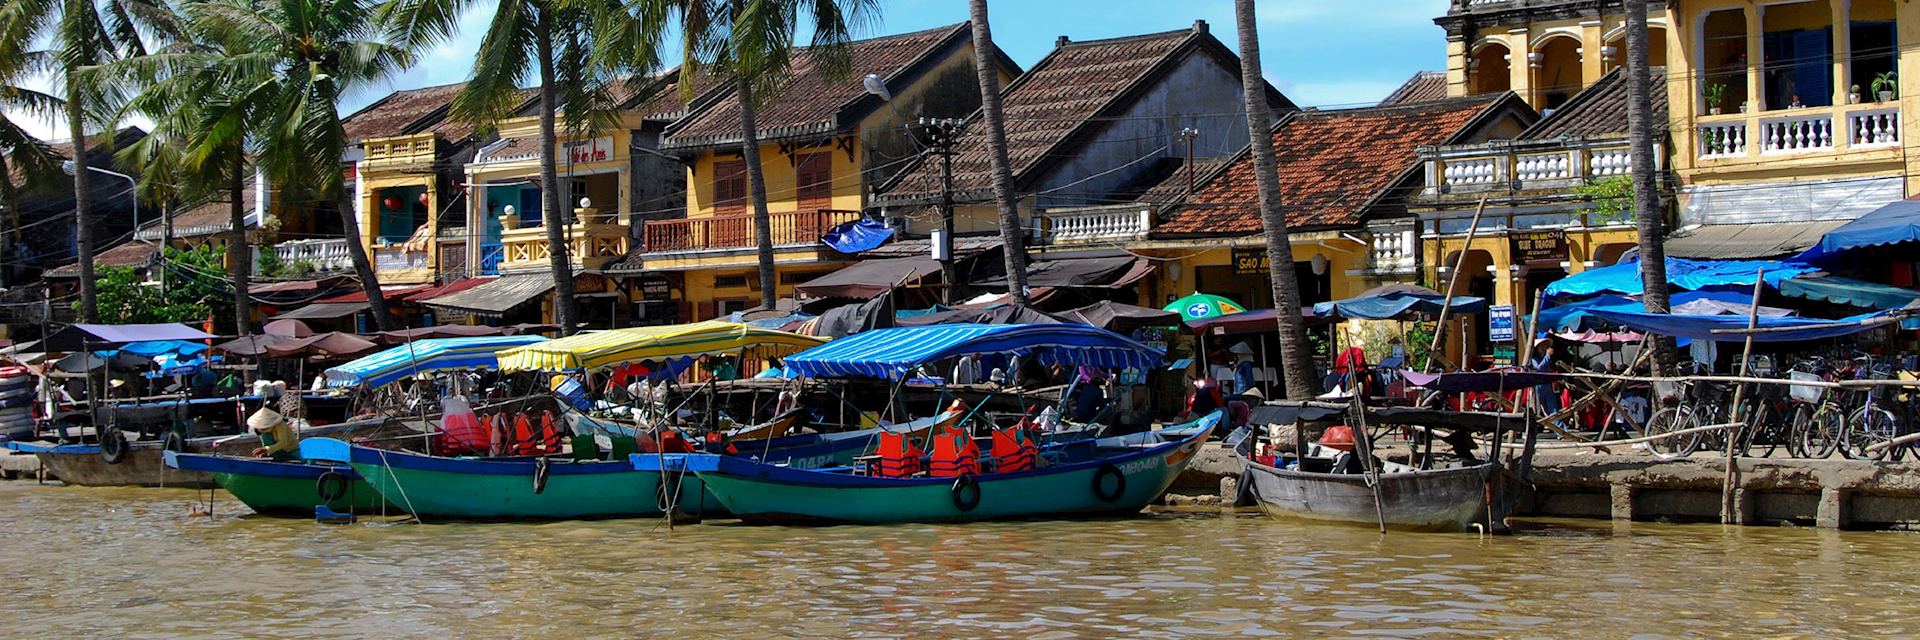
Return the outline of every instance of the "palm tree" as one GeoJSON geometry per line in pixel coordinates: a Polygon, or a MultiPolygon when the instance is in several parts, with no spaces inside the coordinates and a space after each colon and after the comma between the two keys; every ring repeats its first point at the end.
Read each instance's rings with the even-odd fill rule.
{"type": "MultiPolygon", "coordinates": [[[[413,62],[409,49],[381,39],[382,24],[375,19],[373,7],[361,0],[210,0],[186,4],[185,11],[195,31],[217,42],[220,49],[207,73],[233,86],[215,94],[201,97],[204,126],[223,132],[251,132],[255,156],[288,205],[330,203],[340,216],[349,254],[377,326],[388,331],[395,326],[362,240],[359,221],[341,176],[341,157],[348,143],[338,109],[342,97],[382,79],[413,62]]],[[[211,162],[232,138],[209,136],[194,153],[196,162],[211,162]]],[[[226,157],[229,176],[241,175],[245,167],[240,157],[226,157]]],[[[241,180],[229,178],[228,189],[241,188],[241,180]]]]}
{"type": "MultiPolygon", "coordinates": [[[[613,124],[608,80],[593,63],[594,17],[612,13],[605,3],[546,0],[506,0],[496,4],[493,19],[480,44],[471,78],[451,106],[454,116],[488,126],[512,115],[525,99],[521,84],[530,77],[537,78],[540,127],[540,187],[544,212],[542,217],[550,247],[550,269],[555,282],[555,320],[564,336],[577,330],[578,316],[564,220],[571,210],[563,200],[558,175],[558,117],[564,117],[567,130],[575,136],[613,124]]],[[[389,25],[391,38],[406,47],[425,47],[452,37],[460,16],[476,0],[390,0],[379,9],[380,20],[389,25]]]]}
{"type": "Polygon", "coordinates": [[[992,174],[992,189],[997,209],[1009,290],[1015,303],[1028,304],[1025,241],[1012,184],[1012,176],[1005,130],[999,72],[996,66],[986,0],[970,0],[970,20],[973,33],[974,61],[982,99],[981,114],[988,138],[992,174]]]}
{"type": "MultiPolygon", "coordinates": [[[[1669,290],[1665,262],[1663,209],[1656,191],[1653,140],[1656,130],[1648,97],[1650,89],[1649,34],[1647,23],[1647,0],[1626,0],[1624,4],[1627,25],[1626,42],[1627,50],[1628,128],[1634,213],[1637,229],[1643,290],[1642,303],[1648,313],[1669,314],[1669,290]]],[[[1676,363],[1675,344],[1671,337],[1655,335],[1653,365],[1656,375],[1669,375],[1676,363]]]]}
{"type": "Polygon", "coordinates": [[[1239,41],[1243,95],[1270,269],[1287,396],[1291,399],[1308,399],[1315,395],[1318,386],[1306,345],[1298,285],[1277,172],[1277,161],[1273,146],[1271,118],[1261,66],[1253,0],[1234,0],[1239,41]]]}
{"type": "Polygon", "coordinates": [[[0,66],[14,67],[22,61],[45,55],[49,60],[48,67],[65,88],[64,106],[76,169],[72,178],[75,194],[75,239],[79,276],[81,320],[96,323],[98,314],[93,260],[91,174],[87,169],[87,125],[104,125],[104,140],[110,154],[115,125],[105,117],[113,97],[104,87],[88,78],[87,68],[122,57],[145,53],[137,16],[145,15],[154,4],[144,0],[9,0],[0,10],[0,66]],[[25,50],[45,38],[49,47],[44,53],[25,50]]]}

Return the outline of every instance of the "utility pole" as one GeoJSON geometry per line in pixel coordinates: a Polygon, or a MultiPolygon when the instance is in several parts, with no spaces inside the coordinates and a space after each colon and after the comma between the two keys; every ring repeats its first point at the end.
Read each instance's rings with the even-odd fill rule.
{"type": "Polygon", "coordinates": [[[941,263],[942,282],[944,287],[943,300],[949,304],[955,303],[958,278],[953,245],[953,238],[955,234],[955,216],[952,189],[952,164],[953,150],[964,123],[956,118],[919,118],[917,124],[927,138],[930,152],[940,156],[942,165],[942,179],[940,205],[942,220],[941,236],[935,250],[935,256],[941,263]]]}
{"type": "Polygon", "coordinates": [[[1185,142],[1185,156],[1184,167],[1186,175],[1186,195],[1190,198],[1194,192],[1195,184],[1194,155],[1194,143],[1200,132],[1196,129],[1187,126],[1176,135],[1185,142]]]}

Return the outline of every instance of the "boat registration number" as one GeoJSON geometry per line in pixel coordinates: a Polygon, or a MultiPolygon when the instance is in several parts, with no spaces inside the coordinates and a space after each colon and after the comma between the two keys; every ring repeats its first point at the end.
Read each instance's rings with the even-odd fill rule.
{"type": "Polygon", "coordinates": [[[1118,465],[1123,474],[1129,476],[1158,468],[1162,461],[1156,457],[1142,459],[1128,462],[1118,465]]]}

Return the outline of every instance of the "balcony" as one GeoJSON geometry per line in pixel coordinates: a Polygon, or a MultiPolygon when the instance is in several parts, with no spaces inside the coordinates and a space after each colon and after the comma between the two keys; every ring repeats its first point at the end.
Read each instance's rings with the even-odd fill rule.
{"type": "MultiPolygon", "coordinates": [[[[1420,151],[1426,170],[1424,197],[1431,200],[1451,195],[1474,195],[1531,191],[1563,191],[1589,181],[1628,175],[1631,169],[1629,146],[1624,139],[1609,138],[1596,140],[1572,139],[1567,140],[1503,141],[1482,144],[1424,148],[1420,151]]],[[[1662,170],[1664,152],[1657,144],[1654,151],[1656,171],[1662,170]]]]}
{"type": "Polygon", "coordinates": [[[316,273],[346,272],[353,268],[345,238],[339,239],[317,239],[286,241],[273,246],[273,250],[280,261],[285,264],[303,263],[311,265],[316,273]]]}
{"type": "Polygon", "coordinates": [[[479,267],[478,271],[480,275],[498,275],[500,271],[500,266],[504,259],[505,253],[503,243],[481,243],[479,247],[479,267]]]}
{"type": "MultiPolygon", "coordinates": [[[[711,217],[647,222],[644,228],[644,248],[649,252],[749,249],[757,246],[752,215],[726,215],[711,217]]],[[[860,211],[821,209],[804,211],[776,212],[769,214],[774,246],[815,245],[824,233],[838,225],[861,219],[860,211]]]]}
{"type": "Polygon", "coordinates": [[[1764,158],[1899,149],[1902,132],[1898,106],[1893,103],[1793,109],[1756,113],[1701,116],[1696,119],[1694,158],[1708,163],[1731,159],[1747,161],[1764,158]]]}
{"type": "MultiPolygon", "coordinates": [[[[573,222],[563,227],[569,261],[574,269],[594,269],[626,255],[629,241],[627,227],[619,223],[615,216],[589,208],[576,208],[573,222]]],[[[551,251],[547,228],[543,226],[520,227],[517,220],[503,219],[503,228],[498,257],[492,270],[488,271],[490,245],[482,245],[482,273],[493,273],[550,269],[551,251]]]]}
{"type": "Polygon", "coordinates": [[[1051,210],[1041,213],[1039,222],[1041,243],[1049,245],[1059,245],[1144,239],[1153,226],[1152,208],[1134,204],[1051,210]]]}

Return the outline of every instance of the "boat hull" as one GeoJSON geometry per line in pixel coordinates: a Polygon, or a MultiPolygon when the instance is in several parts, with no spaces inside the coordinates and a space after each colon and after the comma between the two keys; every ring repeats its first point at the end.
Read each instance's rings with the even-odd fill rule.
{"type": "MultiPolygon", "coordinates": [[[[580,461],[549,459],[544,487],[535,488],[536,458],[501,458],[495,459],[443,458],[354,446],[351,467],[382,497],[420,518],[475,520],[527,519],[589,519],[663,516],[664,510],[659,494],[662,474],[638,471],[625,461],[580,461]]],[[[677,504],[681,512],[703,516],[723,515],[718,503],[710,499],[696,476],[689,474],[669,474],[669,486],[677,486],[677,504]]]]}
{"type": "MultiPolygon", "coordinates": [[[[215,478],[206,472],[172,469],[165,465],[163,443],[155,441],[131,442],[124,458],[117,463],[109,463],[101,456],[101,448],[96,444],[44,445],[14,442],[7,443],[8,448],[35,454],[49,473],[67,484],[83,486],[126,486],[212,488],[219,486],[215,478]]],[[[403,423],[382,418],[306,428],[299,432],[301,437],[379,437],[411,432],[403,423]]],[[[260,445],[259,438],[251,433],[228,436],[193,438],[185,441],[186,452],[231,455],[248,455],[260,445]]]]}
{"type": "Polygon", "coordinates": [[[1408,530],[1462,531],[1487,518],[1486,486],[1492,466],[1487,464],[1459,468],[1383,474],[1380,478],[1381,507],[1376,511],[1374,493],[1364,475],[1311,473],[1276,468],[1241,458],[1251,493],[1265,513],[1277,518],[1317,520],[1376,526],[1383,518],[1389,528],[1408,530]]]}
{"type": "Polygon", "coordinates": [[[203,454],[184,454],[168,452],[166,458],[169,465],[179,469],[207,473],[225,490],[257,513],[278,516],[313,517],[316,506],[323,505],[336,512],[347,513],[398,512],[398,508],[388,503],[347,465],[296,461],[279,462],[270,460],[203,454]],[[332,500],[322,498],[319,486],[321,476],[330,472],[346,477],[347,483],[343,494],[332,500]]]}
{"type": "MultiPolygon", "coordinates": [[[[727,457],[691,454],[667,461],[668,468],[685,468],[696,472],[722,505],[744,521],[760,523],[803,522],[899,523],[904,522],[965,522],[1004,519],[1136,513],[1163,494],[1192,460],[1211,429],[1211,424],[1183,439],[1088,460],[1015,473],[982,475],[970,480],[978,488],[976,501],[964,480],[953,478],[881,478],[794,469],[727,457]]],[[[642,468],[660,463],[635,455],[634,464],[642,468]]]]}

